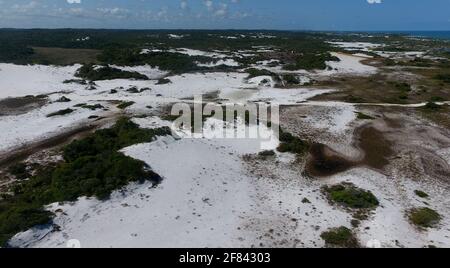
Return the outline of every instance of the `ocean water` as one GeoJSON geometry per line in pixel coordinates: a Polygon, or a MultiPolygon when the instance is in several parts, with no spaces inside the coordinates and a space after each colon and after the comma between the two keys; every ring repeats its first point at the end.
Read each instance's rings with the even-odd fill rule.
{"type": "Polygon", "coordinates": [[[436,39],[445,39],[450,40],[450,31],[403,31],[399,32],[391,32],[397,34],[402,34],[415,37],[433,38],[436,39]]]}

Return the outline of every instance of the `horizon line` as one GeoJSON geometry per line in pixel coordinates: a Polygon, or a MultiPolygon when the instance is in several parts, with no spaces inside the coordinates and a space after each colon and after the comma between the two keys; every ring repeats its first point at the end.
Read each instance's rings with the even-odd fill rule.
{"type": "Polygon", "coordinates": [[[114,28],[88,27],[84,28],[78,27],[63,27],[57,28],[47,27],[37,27],[33,28],[27,27],[0,27],[0,30],[113,30],[136,31],[261,31],[284,32],[342,32],[365,33],[378,33],[401,32],[450,32],[450,29],[446,30],[436,30],[432,29],[424,30],[417,29],[419,30],[330,30],[324,29],[320,30],[306,29],[274,29],[254,28],[256,29],[249,28],[245,29],[245,28],[240,29],[234,28],[219,28],[215,29],[197,28],[114,28]]]}

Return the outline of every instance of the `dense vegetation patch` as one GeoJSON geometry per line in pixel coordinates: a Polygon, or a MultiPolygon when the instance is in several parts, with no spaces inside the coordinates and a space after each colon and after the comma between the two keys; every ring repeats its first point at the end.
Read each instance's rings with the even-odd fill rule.
{"type": "Polygon", "coordinates": [[[429,103],[428,101],[424,107],[425,110],[430,111],[436,111],[441,109],[442,107],[442,105],[440,105],[434,102],[430,101],[429,103]]]}
{"type": "Polygon", "coordinates": [[[300,81],[297,76],[296,76],[292,74],[285,74],[284,76],[283,74],[283,79],[285,83],[293,85],[297,85],[300,84],[300,81]]]}
{"type": "Polygon", "coordinates": [[[116,48],[105,49],[99,57],[99,60],[105,63],[127,66],[143,65],[147,64],[153,67],[157,67],[162,70],[170,71],[176,73],[181,73],[193,71],[200,69],[195,62],[210,62],[214,60],[206,57],[194,56],[190,56],[182,53],[162,52],[141,53],[141,49],[127,48],[116,48]]]}
{"type": "Polygon", "coordinates": [[[372,120],[376,118],[373,117],[368,115],[361,112],[357,112],[356,115],[357,113],[357,119],[364,120],[372,120]]]}
{"type": "Polygon", "coordinates": [[[279,78],[278,74],[275,73],[265,69],[249,68],[244,71],[249,74],[247,78],[248,79],[250,79],[255,77],[264,76],[270,76],[276,80],[279,80],[279,78]]]}
{"type": "Polygon", "coordinates": [[[48,114],[47,117],[50,117],[61,116],[73,113],[74,111],[73,109],[67,108],[68,109],[64,109],[48,114]]]}
{"type": "Polygon", "coordinates": [[[73,107],[78,107],[91,110],[94,111],[98,109],[104,109],[105,107],[103,105],[99,104],[90,104],[80,103],[82,104],[78,104],[73,107]]]}
{"type": "Polygon", "coordinates": [[[32,48],[29,47],[25,44],[9,40],[2,40],[4,41],[0,41],[0,62],[17,63],[21,64],[24,63],[28,62],[34,53],[32,48]]]}
{"type": "Polygon", "coordinates": [[[85,64],[77,70],[75,76],[88,80],[93,81],[101,80],[124,79],[146,80],[150,79],[144,75],[137,72],[124,71],[119,69],[108,66],[97,66],[93,64],[85,64]]]}
{"type": "Polygon", "coordinates": [[[426,228],[430,228],[434,227],[440,222],[441,218],[440,214],[434,210],[426,207],[422,207],[424,208],[415,208],[409,211],[408,214],[409,220],[415,225],[419,227],[426,228]]]}
{"type": "Polygon", "coordinates": [[[428,194],[420,190],[415,190],[414,193],[419,197],[424,198],[428,198],[429,196],[428,194]]]}
{"type": "Polygon", "coordinates": [[[117,108],[121,109],[125,109],[135,104],[135,102],[133,101],[126,101],[128,102],[123,102],[118,105],[117,108]]]}
{"type": "MultiPolygon", "coordinates": [[[[102,199],[108,198],[112,191],[119,189],[134,181],[143,182],[147,180],[159,182],[161,178],[153,172],[149,168],[144,162],[123,155],[118,150],[133,144],[151,141],[157,136],[170,134],[170,128],[148,129],[141,129],[128,119],[120,119],[112,128],[99,130],[87,138],[72,142],[63,149],[63,155],[64,161],[53,166],[45,167],[37,171],[35,176],[14,186],[14,194],[0,201],[0,246],[5,244],[13,235],[37,225],[48,223],[53,215],[49,212],[44,210],[43,206],[54,202],[73,201],[82,196],[95,197],[102,199]]],[[[22,174],[24,168],[20,167],[18,171],[22,174]]]]}
{"type": "Polygon", "coordinates": [[[359,243],[357,239],[351,230],[345,227],[341,227],[337,228],[334,228],[322,233],[321,238],[326,242],[326,246],[331,247],[354,248],[358,248],[360,247],[359,243]]]}
{"type": "Polygon", "coordinates": [[[323,189],[330,201],[331,201],[349,208],[358,209],[371,209],[377,207],[379,203],[378,199],[369,191],[364,190],[357,187],[350,183],[342,183],[330,187],[326,185],[323,189]]]}
{"type": "Polygon", "coordinates": [[[284,67],[285,70],[291,70],[293,71],[302,69],[305,70],[315,70],[313,69],[323,70],[327,68],[327,66],[326,62],[329,61],[340,61],[340,59],[331,55],[328,51],[323,53],[305,53],[299,56],[295,59],[295,63],[289,64],[285,66],[284,67]]]}
{"type": "Polygon", "coordinates": [[[435,80],[436,79],[445,83],[450,84],[450,73],[441,73],[443,74],[439,74],[435,76],[435,80]]]}
{"type": "Polygon", "coordinates": [[[28,178],[31,176],[27,168],[26,164],[22,163],[16,163],[8,168],[8,172],[12,175],[18,180],[23,180],[28,178]]]}
{"type": "Polygon", "coordinates": [[[309,143],[300,139],[300,138],[296,137],[289,133],[281,131],[280,129],[280,137],[279,135],[280,144],[278,148],[277,149],[278,151],[283,153],[288,152],[300,155],[303,155],[308,152],[308,151],[310,147],[309,143]]]}

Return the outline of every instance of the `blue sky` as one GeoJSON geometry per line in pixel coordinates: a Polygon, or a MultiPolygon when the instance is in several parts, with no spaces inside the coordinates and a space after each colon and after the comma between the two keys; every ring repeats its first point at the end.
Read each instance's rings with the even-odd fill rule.
{"type": "Polygon", "coordinates": [[[300,30],[450,30],[450,0],[0,0],[0,27],[33,28],[107,28],[174,29],[180,28],[187,29],[277,29],[300,30]]]}

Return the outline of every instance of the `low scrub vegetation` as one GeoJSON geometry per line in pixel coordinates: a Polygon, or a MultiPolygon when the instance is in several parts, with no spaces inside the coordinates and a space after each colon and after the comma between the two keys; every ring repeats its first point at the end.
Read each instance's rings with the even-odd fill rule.
{"type": "Polygon", "coordinates": [[[334,228],[322,233],[321,237],[325,242],[327,247],[353,248],[358,248],[360,247],[359,243],[357,239],[351,230],[345,227],[340,227],[338,228],[334,228]]]}
{"type": "Polygon", "coordinates": [[[349,208],[356,209],[369,209],[376,208],[379,204],[378,199],[369,191],[358,188],[352,184],[348,183],[342,183],[330,187],[326,185],[323,189],[329,200],[333,202],[349,208]]]}
{"type": "Polygon", "coordinates": [[[443,74],[439,74],[435,76],[435,79],[441,81],[445,83],[450,84],[450,73],[441,73],[443,74]]]}
{"type": "Polygon", "coordinates": [[[415,190],[414,192],[418,197],[423,198],[428,198],[429,196],[428,194],[420,190],[415,190]]]}
{"type": "MultiPolygon", "coordinates": [[[[99,130],[87,138],[73,142],[63,149],[63,155],[64,161],[53,166],[44,167],[37,171],[35,176],[16,185],[13,190],[15,194],[0,201],[0,246],[4,245],[13,235],[37,225],[45,224],[51,221],[52,213],[44,210],[43,206],[54,202],[73,201],[82,196],[95,197],[102,199],[107,199],[113,190],[119,189],[134,181],[143,182],[149,180],[157,183],[162,179],[150,169],[144,162],[128,157],[117,151],[133,144],[152,141],[156,136],[169,135],[171,130],[167,128],[151,129],[140,129],[136,124],[125,118],[119,120],[112,128],[99,130]]],[[[23,166],[17,169],[20,174],[24,172],[23,166]]]]}
{"type": "Polygon", "coordinates": [[[270,76],[276,80],[279,80],[279,78],[277,74],[268,70],[265,69],[249,68],[245,70],[249,75],[248,75],[247,79],[250,79],[255,77],[264,76],[270,76]]]}
{"type": "Polygon", "coordinates": [[[141,49],[127,48],[111,48],[109,49],[105,49],[99,57],[99,60],[105,63],[122,65],[125,66],[131,66],[148,64],[153,67],[157,67],[162,70],[169,71],[176,73],[181,73],[193,71],[200,69],[195,62],[200,62],[213,61],[213,59],[201,57],[194,57],[180,53],[164,52],[141,53],[141,49]]]}
{"type": "Polygon", "coordinates": [[[364,120],[372,120],[376,118],[373,117],[368,115],[361,112],[357,112],[357,119],[364,120]]]}
{"type": "Polygon", "coordinates": [[[277,149],[278,151],[283,153],[288,152],[293,153],[299,155],[303,155],[308,152],[308,151],[310,147],[309,143],[300,139],[300,138],[296,137],[291,134],[286,132],[280,131],[280,138],[279,136],[280,143],[279,147],[277,149]]]}
{"type": "Polygon", "coordinates": [[[79,68],[75,75],[76,76],[87,80],[94,81],[100,80],[123,79],[147,80],[150,79],[144,75],[137,72],[124,71],[122,70],[105,65],[106,66],[98,66],[91,64],[86,64],[79,68]]]}
{"type": "Polygon", "coordinates": [[[123,102],[118,105],[117,108],[122,109],[122,110],[127,108],[135,104],[135,102],[131,101],[127,101],[129,102],[123,102]]]}
{"type": "Polygon", "coordinates": [[[426,207],[421,207],[423,208],[415,208],[409,211],[408,215],[410,222],[419,227],[424,228],[432,228],[434,227],[440,222],[441,218],[440,214],[434,210],[426,207]]]}
{"type": "Polygon", "coordinates": [[[326,62],[329,61],[340,61],[339,58],[333,56],[329,53],[327,52],[323,52],[325,53],[306,53],[299,56],[295,59],[295,63],[289,64],[285,66],[284,67],[285,70],[301,70],[299,69],[308,70],[312,70],[316,69],[319,70],[323,70],[327,68],[327,66],[326,62]]]}
{"type": "Polygon", "coordinates": [[[26,164],[21,162],[22,163],[17,163],[13,165],[8,168],[8,172],[12,175],[18,180],[23,180],[28,178],[31,176],[27,169],[27,165],[26,164]]]}
{"type": "Polygon", "coordinates": [[[72,109],[69,108],[61,110],[48,114],[47,117],[50,117],[61,116],[73,113],[75,111],[72,109]]]}
{"type": "Polygon", "coordinates": [[[284,80],[286,84],[295,85],[301,84],[300,83],[300,81],[297,76],[296,76],[292,74],[285,74],[287,75],[283,75],[283,80],[284,80]]]}

